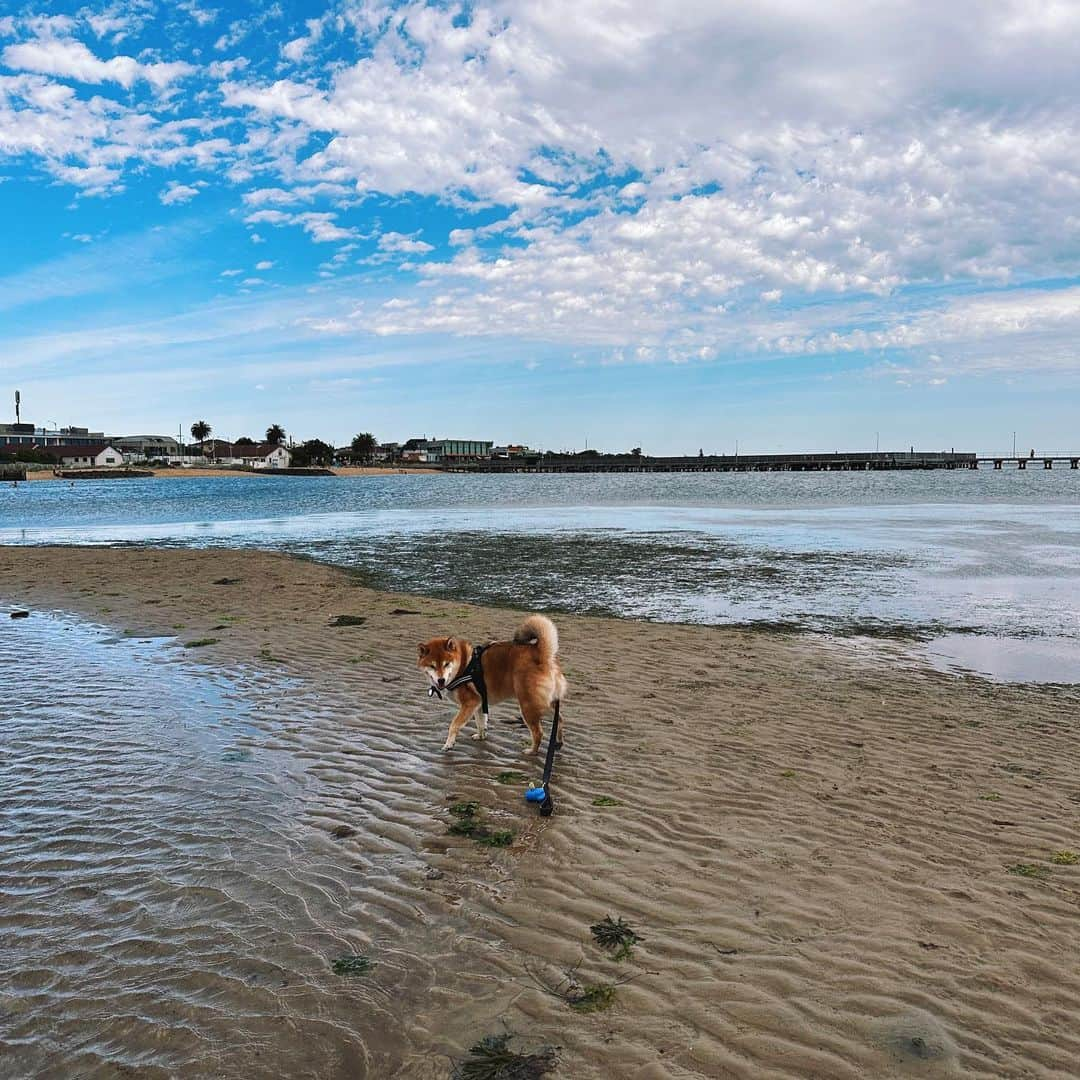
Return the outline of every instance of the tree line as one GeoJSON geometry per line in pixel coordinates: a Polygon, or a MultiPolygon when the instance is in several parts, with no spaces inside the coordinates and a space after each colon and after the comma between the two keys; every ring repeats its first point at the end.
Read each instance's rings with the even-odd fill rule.
{"type": "MultiPolygon", "coordinates": [[[[334,447],[319,439],[311,439],[289,447],[293,465],[298,467],[325,466],[332,465],[336,451],[334,447]]],[[[367,464],[373,460],[378,443],[374,435],[369,432],[356,434],[351,441],[350,448],[353,458],[367,464]]],[[[201,446],[205,457],[207,443],[212,433],[212,426],[205,420],[198,420],[190,426],[191,435],[201,446]]],[[[266,429],[265,442],[276,445],[284,445],[287,440],[287,432],[280,424],[272,424],[266,429]]],[[[255,441],[247,436],[242,436],[233,442],[232,446],[255,446],[255,441]]]]}

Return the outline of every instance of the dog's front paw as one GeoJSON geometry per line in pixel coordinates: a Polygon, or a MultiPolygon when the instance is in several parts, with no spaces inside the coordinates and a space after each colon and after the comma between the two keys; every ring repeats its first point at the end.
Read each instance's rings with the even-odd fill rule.
{"type": "Polygon", "coordinates": [[[528,744],[523,750],[523,754],[526,756],[536,756],[538,753],[538,748],[528,744]]]}
{"type": "Polygon", "coordinates": [[[449,741],[447,741],[441,748],[443,752],[450,751],[453,747],[454,743],[449,741]]]}
{"type": "Polygon", "coordinates": [[[472,734],[471,737],[474,740],[482,741],[486,740],[486,733],[477,732],[472,734]]]}

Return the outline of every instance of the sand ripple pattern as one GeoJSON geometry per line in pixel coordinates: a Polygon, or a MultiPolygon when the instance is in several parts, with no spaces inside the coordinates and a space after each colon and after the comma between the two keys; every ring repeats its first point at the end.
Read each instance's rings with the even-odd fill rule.
{"type": "Polygon", "coordinates": [[[91,611],[122,582],[146,582],[109,601],[120,625],[212,629],[211,619],[236,619],[204,653],[234,681],[207,674],[196,690],[154,664],[155,682],[105,664],[98,702],[76,710],[65,680],[40,660],[0,712],[0,1050],[31,1076],[124,1075],[320,1076],[446,1080],[452,1059],[480,1036],[508,1026],[531,1042],[560,1046],[558,1076],[572,1080],[683,1078],[882,1080],[895,1077],[1076,1078],[1080,1059],[1080,866],[1053,863],[1053,852],[1080,851],[1080,696],[1075,688],[1004,686],[917,669],[900,651],[831,649],[812,641],[691,627],[560,617],[563,660],[571,683],[565,749],[556,766],[557,815],[543,822],[523,807],[520,785],[497,782],[505,769],[531,774],[509,708],[499,708],[491,740],[438,753],[449,711],[424,698],[412,666],[416,641],[444,629],[481,641],[510,632],[516,613],[372,592],[333,568],[264,554],[122,551],[105,567],[96,553],[35,551],[10,595],[47,600],[71,571],[91,611]],[[448,802],[475,799],[492,824],[516,831],[512,847],[493,851],[445,834],[448,802]],[[644,937],[630,959],[618,963],[594,946],[587,927],[606,914],[625,916],[644,937]],[[549,990],[570,970],[584,983],[620,983],[610,1010],[581,1015],[549,990]],[[328,958],[349,947],[373,954],[379,965],[370,979],[343,986],[328,973],[328,958]],[[66,705],[59,710],[36,698],[39,674],[66,705]],[[342,629],[330,625],[343,612],[367,620],[342,629]]]}
{"type": "MultiPolygon", "coordinates": [[[[231,680],[170,660],[163,646],[107,638],[100,629],[37,615],[16,627],[0,611],[0,684],[5,687],[0,723],[0,1077],[372,1077],[393,1075],[410,1052],[408,1016],[433,979],[452,932],[428,933],[417,881],[422,880],[417,835],[380,791],[348,786],[339,799],[342,808],[368,801],[376,825],[345,848],[330,833],[343,819],[328,806],[306,807],[305,791],[324,782],[307,776],[305,759],[318,761],[332,790],[336,759],[349,760],[339,739],[332,747],[318,733],[318,707],[285,676],[239,675],[231,680]],[[331,971],[332,959],[349,952],[371,954],[378,963],[369,979],[344,979],[331,971]]],[[[394,790],[393,774],[415,773],[415,764],[376,744],[371,747],[381,786],[394,790]]],[[[426,1041],[421,1059],[446,1076],[447,1060],[426,1041]]]]}

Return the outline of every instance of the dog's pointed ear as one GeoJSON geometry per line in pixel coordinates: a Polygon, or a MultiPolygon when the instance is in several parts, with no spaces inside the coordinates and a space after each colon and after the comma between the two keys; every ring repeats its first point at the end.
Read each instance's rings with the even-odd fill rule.
{"type": "Polygon", "coordinates": [[[454,638],[448,638],[446,642],[446,650],[452,651],[456,649],[456,644],[454,638]]]}
{"type": "Polygon", "coordinates": [[[429,648],[427,644],[422,642],[418,644],[418,650],[419,656],[423,657],[428,654],[429,648]]]}

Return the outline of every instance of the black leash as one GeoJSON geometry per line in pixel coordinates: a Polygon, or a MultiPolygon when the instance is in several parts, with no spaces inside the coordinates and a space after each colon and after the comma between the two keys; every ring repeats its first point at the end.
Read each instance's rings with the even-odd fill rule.
{"type": "Polygon", "coordinates": [[[554,809],[554,802],[550,793],[550,781],[554,765],[555,751],[561,744],[558,738],[560,723],[560,703],[557,699],[554,703],[554,714],[549,737],[542,782],[540,786],[527,790],[525,797],[527,801],[538,802],[540,815],[546,817],[551,816],[554,809]]]}

